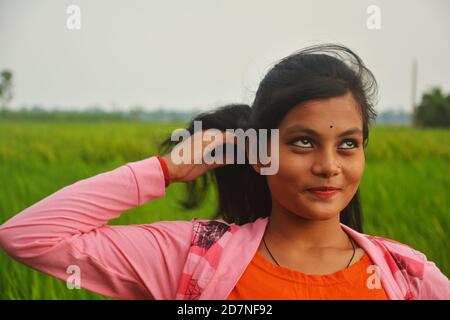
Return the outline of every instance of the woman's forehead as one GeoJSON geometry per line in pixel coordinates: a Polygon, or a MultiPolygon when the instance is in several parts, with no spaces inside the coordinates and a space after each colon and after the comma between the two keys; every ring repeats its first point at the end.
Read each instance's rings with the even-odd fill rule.
{"type": "Polygon", "coordinates": [[[341,129],[351,127],[360,127],[362,130],[362,118],[360,110],[356,102],[350,94],[350,96],[346,95],[328,99],[308,101],[292,108],[285,116],[282,120],[279,127],[281,132],[294,125],[313,128],[316,130],[335,129],[341,129]]]}

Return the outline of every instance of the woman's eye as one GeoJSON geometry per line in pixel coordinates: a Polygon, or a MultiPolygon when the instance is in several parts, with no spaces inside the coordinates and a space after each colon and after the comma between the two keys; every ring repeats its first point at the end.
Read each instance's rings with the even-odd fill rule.
{"type": "MultiPolygon", "coordinates": [[[[294,140],[289,144],[291,144],[298,147],[305,148],[311,148],[312,144],[309,138],[305,137],[299,137],[294,140]]],[[[341,144],[339,148],[340,149],[353,149],[357,147],[358,147],[358,142],[352,139],[348,139],[350,140],[344,140],[341,144]]]]}
{"type": "Polygon", "coordinates": [[[342,149],[351,149],[356,148],[358,144],[357,143],[356,141],[352,140],[346,140],[340,145],[345,147],[341,148],[342,149]]]}
{"type": "Polygon", "coordinates": [[[309,148],[308,143],[308,141],[311,146],[311,144],[308,138],[302,137],[299,138],[291,142],[291,144],[292,144],[299,147],[305,148],[309,148]]]}

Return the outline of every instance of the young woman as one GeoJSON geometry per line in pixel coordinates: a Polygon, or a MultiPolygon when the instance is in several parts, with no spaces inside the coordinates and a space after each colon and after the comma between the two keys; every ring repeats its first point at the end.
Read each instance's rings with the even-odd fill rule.
{"type": "MultiPolygon", "coordinates": [[[[139,299],[450,299],[450,282],[424,254],[396,241],[363,234],[358,188],[363,174],[370,125],[375,116],[373,101],[377,91],[375,78],[355,53],[343,46],[328,44],[306,48],[279,61],[261,81],[252,105],[229,105],[198,116],[194,120],[202,121],[203,129],[220,129],[227,143],[234,143],[233,136],[225,133],[225,129],[278,129],[279,133],[278,146],[278,171],[272,175],[262,175],[263,162],[240,164],[175,163],[172,158],[174,151],[127,164],[115,169],[75,183],[62,189],[21,212],[0,226],[0,246],[13,258],[31,267],[64,280],[69,279],[68,268],[78,266],[81,287],[110,297],[139,299]],[[218,186],[219,210],[212,220],[162,221],[148,224],[108,227],[107,222],[120,216],[122,212],[164,195],[167,184],[175,182],[187,182],[189,196],[184,206],[193,207],[200,203],[210,180],[218,186]]],[[[213,151],[220,144],[218,139],[211,142],[203,141],[201,146],[213,151]]],[[[171,151],[172,143],[169,139],[162,146],[171,151]]],[[[187,129],[193,134],[193,121],[187,129]]],[[[193,139],[188,139],[182,144],[190,144],[193,139]]]]}

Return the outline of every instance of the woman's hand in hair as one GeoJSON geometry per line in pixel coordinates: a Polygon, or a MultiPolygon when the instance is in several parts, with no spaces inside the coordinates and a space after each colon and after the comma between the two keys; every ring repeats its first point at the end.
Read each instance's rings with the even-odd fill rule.
{"type": "Polygon", "coordinates": [[[225,155],[225,143],[236,143],[236,137],[233,133],[229,132],[209,130],[201,130],[203,131],[198,131],[185,140],[181,142],[168,154],[162,157],[165,161],[167,165],[171,182],[186,182],[194,180],[202,175],[209,170],[227,165],[225,156],[221,157],[224,163],[216,163],[208,164],[205,161],[214,149],[222,145],[225,155]],[[181,164],[179,158],[183,158],[183,162],[181,164]],[[183,153],[187,151],[187,156],[183,153]],[[197,159],[196,163],[193,159],[197,159]]]}

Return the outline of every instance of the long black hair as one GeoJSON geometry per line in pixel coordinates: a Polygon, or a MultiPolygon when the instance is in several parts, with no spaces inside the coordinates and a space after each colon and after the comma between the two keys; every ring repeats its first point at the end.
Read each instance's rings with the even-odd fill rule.
{"type": "MultiPolygon", "coordinates": [[[[374,109],[375,100],[378,92],[376,79],[357,54],[345,46],[334,44],[324,44],[307,47],[280,60],[270,69],[260,83],[251,106],[244,104],[229,104],[195,116],[191,121],[187,129],[192,135],[194,131],[194,121],[202,121],[202,130],[217,129],[224,131],[228,129],[275,129],[289,110],[300,103],[315,99],[324,99],[343,95],[350,91],[356,100],[363,119],[363,146],[365,151],[368,143],[370,125],[377,115],[374,109]]],[[[217,186],[219,205],[214,218],[221,218],[230,223],[241,225],[270,215],[272,206],[271,195],[265,176],[256,173],[249,163],[239,164],[235,163],[211,170],[197,180],[187,183],[187,198],[180,203],[187,209],[194,208],[201,204],[210,184],[217,186]]],[[[360,204],[359,187],[353,198],[340,214],[340,222],[362,233],[362,209],[360,204]]],[[[177,142],[172,142],[169,136],[160,146],[160,153],[169,152],[177,142]]]]}

